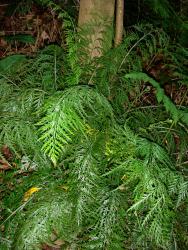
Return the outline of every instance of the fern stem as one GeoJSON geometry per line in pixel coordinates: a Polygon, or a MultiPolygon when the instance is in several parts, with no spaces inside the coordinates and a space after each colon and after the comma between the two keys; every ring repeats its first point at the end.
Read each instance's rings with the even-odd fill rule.
{"type": "Polygon", "coordinates": [[[0,225],[0,227],[6,222],[19,211],[20,211],[26,206],[29,201],[32,201],[30,200],[34,198],[32,196],[28,201],[24,202],[25,203],[20,206],[9,215],[0,225]]]}
{"type": "Polygon", "coordinates": [[[165,142],[165,141],[167,137],[172,130],[172,128],[175,124],[177,122],[173,121],[170,127],[169,127],[167,132],[162,141],[164,144],[165,142]]]}
{"type": "Polygon", "coordinates": [[[129,50],[123,59],[118,69],[118,72],[120,70],[126,59],[134,48],[143,40],[149,35],[153,32],[151,31],[147,33],[140,38],[129,50]]]}
{"type": "Polygon", "coordinates": [[[184,94],[182,99],[180,103],[180,107],[182,105],[185,99],[186,97],[187,99],[188,90],[188,89],[187,89],[184,94]]]}
{"type": "Polygon", "coordinates": [[[56,91],[57,89],[57,65],[56,54],[56,50],[54,53],[54,84],[56,91]]]}
{"type": "Polygon", "coordinates": [[[3,237],[2,238],[1,236],[0,241],[6,241],[4,242],[12,243],[12,241],[7,239],[3,237]]]}
{"type": "Polygon", "coordinates": [[[126,113],[128,113],[132,112],[136,110],[143,109],[151,109],[149,108],[153,109],[152,108],[158,109],[157,108],[163,107],[163,105],[151,105],[149,106],[145,106],[135,107],[132,109],[127,110],[126,113]]]}
{"type": "Polygon", "coordinates": [[[7,81],[11,83],[15,86],[20,89],[21,88],[17,85],[10,79],[6,76],[2,74],[0,74],[0,76],[1,76],[7,80],[7,81]]]}

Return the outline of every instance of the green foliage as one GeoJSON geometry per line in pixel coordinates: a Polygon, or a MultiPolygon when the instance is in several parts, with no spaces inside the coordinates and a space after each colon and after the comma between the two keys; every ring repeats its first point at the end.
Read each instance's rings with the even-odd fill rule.
{"type": "Polygon", "coordinates": [[[101,124],[105,121],[104,117],[112,116],[112,111],[110,106],[105,98],[97,93],[96,91],[91,89],[86,86],[81,86],[77,87],[73,87],[68,89],[63,92],[56,92],[55,95],[51,96],[44,107],[42,107],[40,112],[45,114],[38,123],[40,127],[39,132],[41,135],[39,139],[43,142],[43,148],[44,152],[48,154],[56,166],[56,163],[63,150],[64,146],[72,141],[76,133],[82,133],[84,137],[86,126],[87,120],[92,119],[94,124],[98,122],[98,126],[103,126],[107,124],[101,124]],[[104,116],[103,112],[105,112],[105,116],[104,116]]]}
{"type": "Polygon", "coordinates": [[[148,76],[144,73],[135,72],[135,73],[126,74],[125,77],[125,78],[137,80],[141,80],[147,82],[149,82],[156,90],[156,95],[158,103],[159,103],[163,102],[165,109],[171,113],[172,117],[176,123],[180,118],[183,118],[183,120],[187,125],[185,118],[185,114],[177,109],[176,105],[173,104],[169,97],[165,95],[164,89],[160,87],[160,84],[155,81],[155,80],[148,76]]]}
{"type": "Polygon", "coordinates": [[[10,56],[1,60],[0,63],[0,68],[1,74],[5,73],[5,72],[10,74],[16,72],[16,70],[18,70],[26,60],[26,57],[23,55],[13,55],[11,56],[10,56]]]}
{"type": "MultiPolygon", "coordinates": [[[[119,132],[116,127],[115,144],[111,141],[111,149],[112,155],[111,157],[115,167],[106,175],[117,176],[120,171],[123,184],[123,186],[118,187],[129,194],[133,203],[126,212],[135,212],[136,219],[135,222],[138,227],[147,234],[154,246],[154,244],[166,249],[170,245],[172,230],[172,221],[174,220],[175,216],[173,208],[177,203],[178,199],[175,200],[176,195],[179,194],[180,184],[186,185],[181,176],[174,172],[176,170],[172,168],[173,164],[164,150],[158,145],[145,139],[137,137],[125,128],[125,130],[120,129],[119,132]],[[122,144],[121,151],[116,149],[122,144]]],[[[136,244],[142,244],[138,239],[136,244]]],[[[186,195],[186,191],[183,191],[184,195],[186,195]]],[[[150,245],[148,242],[148,248],[150,245]]]]}
{"type": "Polygon", "coordinates": [[[43,49],[39,54],[35,60],[31,61],[26,69],[27,71],[26,77],[24,81],[26,85],[30,84],[30,85],[38,87],[42,84],[42,90],[47,91],[58,90],[58,88],[62,87],[63,82],[62,75],[62,71],[65,69],[62,69],[63,65],[61,64],[64,62],[63,57],[63,49],[55,45],[49,45],[49,46],[43,49]],[[34,71],[36,71],[36,74],[33,74],[34,71]]]}
{"type": "Polygon", "coordinates": [[[78,49],[78,42],[76,42],[76,30],[75,25],[72,18],[71,18],[67,12],[63,11],[63,9],[57,4],[52,1],[47,1],[46,5],[53,9],[58,15],[59,19],[63,20],[63,25],[66,43],[66,50],[67,52],[66,59],[69,69],[69,73],[66,80],[69,86],[72,85],[77,85],[79,82],[81,73],[81,69],[79,64],[78,49]]]}
{"type": "Polygon", "coordinates": [[[149,5],[150,5],[153,10],[163,18],[169,18],[170,15],[172,10],[171,6],[168,0],[143,0],[149,5]]]}
{"type": "Polygon", "coordinates": [[[11,35],[7,36],[7,34],[4,38],[4,40],[5,40],[9,43],[15,42],[16,41],[24,43],[34,44],[35,40],[35,39],[32,35],[26,34],[19,34],[15,35],[11,35]]]}
{"type": "MultiPolygon", "coordinates": [[[[1,111],[0,146],[6,145],[12,150],[17,163],[16,169],[11,169],[9,175],[16,187],[3,198],[3,219],[4,231],[0,245],[2,249],[40,249],[43,244],[54,246],[56,239],[61,239],[61,249],[168,249],[187,244],[185,239],[176,239],[179,221],[179,214],[187,213],[187,205],[188,185],[186,167],[186,151],[187,121],[185,108],[176,106],[164,92],[163,85],[154,78],[143,72],[147,68],[152,67],[156,57],[161,54],[166,58],[175,58],[169,67],[177,67],[175,73],[179,72],[178,84],[182,83],[186,69],[182,72],[174,63],[179,61],[177,54],[171,46],[169,38],[161,29],[153,29],[151,25],[137,26],[125,36],[123,44],[107,52],[101,57],[91,62],[87,59],[85,65],[77,65],[80,54],[78,50],[84,45],[77,42],[68,16],[55,5],[53,7],[66,21],[66,49],[51,44],[37,54],[35,58],[10,57],[1,61],[1,75],[0,84],[1,94],[0,107],[1,111]],[[146,84],[155,90],[153,97],[156,108],[145,104],[142,99],[149,92],[146,84]],[[24,202],[22,198],[25,192],[33,186],[42,188],[33,194],[24,202]],[[28,175],[21,184],[16,182],[17,175],[25,171],[28,175]],[[9,71],[15,63],[16,71],[9,71]],[[179,142],[175,144],[177,137],[179,142]]],[[[187,225],[183,219],[181,234],[186,235],[187,225]]],[[[184,59],[187,54],[186,50],[181,52],[184,59]]],[[[2,185],[8,187],[6,177],[2,185]]]]}
{"type": "Polygon", "coordinates": [[[18,13],[20,14],[24,14],[30,11],[33,3],[33,0],[25,0],[17,1],[19,0],[14,0],[9,3],[11,4],[8,4],[6,11],[6,15],[10,16],[18,13]]]}
{"type": "Polygon", "coordinates": [[[55,232],[55,234],[62,237],[65,241],[71,242],[74,238],[74,234],[76,230],[75,225],[75,220],[73,216],[72,210],[72,206],[71,202],[67,199],[67,195],[57,191],[57,190],[53,193],[51,189],[50,191],[44,191],[42,195],[36,203],[34,208],[28,206],[29,211],[26,211],[24,217],[22,213],[22,218],[25,218],[21,225],[19,233],[17,232],[18,236],[15,243],[15,249],[41,249],[41,242],[48,242],[52,241],[53,237],[52,232],[55,232]]]}

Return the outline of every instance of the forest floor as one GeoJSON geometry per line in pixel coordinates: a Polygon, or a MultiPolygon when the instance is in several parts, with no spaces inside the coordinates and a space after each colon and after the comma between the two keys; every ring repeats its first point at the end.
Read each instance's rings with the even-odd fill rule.
{"type": "MultiPolygon", "coordinates": [[[[34,56],[38,50],[49,44],[58,44],[64,47],[63,39],[62,22],[58,20],[57,15],[50,9],[39,8],[34,4],[26,6],[17,5],[16,9],[12,6],[11,1],[5,0],[0,3],[0,59],[1,59],[14,54],[22,54],[30,56],[34,56]]],[[[21,187],[24,177],[24,176],[32,174],[32,166],[27,166],[27,171],[18,171],[18,165],[31,164],[27,162],[24,163],[17,160],[13,152],[5,145],[0,149],[2,157],[0,157],[0,215],[1,213],[1,199],[17,188],[18,183],[21,187]]],[[[152,68],[147,69],[147,65],[145,66],[149,74],[157,80],[164,76],[166,78],[164,85],[165,92],[173,101],[177,105],[188,106],[188,91],[185,85],[176,85],[176,79],[172,82],[168,82],[172,75],[160,54],[152,68]]],[[[139,100],[142,99],[142,103],[149,105],[156,105],[155,91],[153,87],[149,86],[151,92],[148,92],[141,97],[139,99],[137,105],[140,105],[139,100]]],[[[50,246],[44,245],[42,249],[47,250],[60,249],[61,245],[61,241],[58,245],[50,248],[50,246]]],[[[4,232],[4,227],[0,226],[0,232],[4,232]]],[[[179,139],[177,136],[176,140],[177,146],[179,143],[179,139]]],[[[0,221],[6,219],[0,216],[0,221]]]]}

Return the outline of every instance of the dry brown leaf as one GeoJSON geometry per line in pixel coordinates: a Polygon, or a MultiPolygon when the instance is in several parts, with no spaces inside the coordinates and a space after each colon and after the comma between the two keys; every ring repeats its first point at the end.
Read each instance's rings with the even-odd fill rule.
{"type": "Polygon", "coordinates": [[[13,157],[13,155],[10,149],[7,145],[3,145],[1,149],[1,151],[4,156],[7,160],[11,160],[13,157]]]}
{"type": "Polygon", "coordinates": [[[61,239],[56,239],[58,240],[54,241],[54,244],[58,246],[61,246],[65,244],[65,243],[66,242],[61,239]]]}
{"type": "Polygon", "coordinates": [[[7,170],[11,169],[10,165],[5,161],[0,159],[0,170],[6,171],[7,170]]]}

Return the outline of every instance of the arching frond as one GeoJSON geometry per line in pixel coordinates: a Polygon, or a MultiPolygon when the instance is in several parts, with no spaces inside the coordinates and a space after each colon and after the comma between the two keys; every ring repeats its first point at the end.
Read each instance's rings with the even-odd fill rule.
{"type": "MultiPolygon", "coordinates": [[[[42,244],[49,243],[53,244],[53,241],[60,239],[66,240],[68,242],[73,240],[75,236],[76,226],[74,220],[72,211],[73,207],[71,203],[66,194],[59,193],[59,195],[57,191],[48,191],[47,190],[48,194],[44,191],[41,190],[43,193],[39,200],[35,205],[33,209],[30,207],[30,211],[25,213],[24,221],[22,221],[22,225],[15,243],[15,249],[21,249],[25,250],[32,249],[41,249],[42,244]]],[[[34,206],[31,203],[30,206],[34,206]]],[[[30,202],[33,203],[32,199],[30,202]]]]}
{"type": "Polygon", "coordinates": [[[184,112],[178,110],[175,104],[173,104],[173,103],[167,95],[165,95],[164,89],[161,88],[159,83],[157,82],[146,74],[145,73],[137,72],[133,72],[135,73],[130,73],[125,75],[125,78],[137,80],[140,80],[151,83],[156,90],[157,91],[156,96],[159,103],[162,102],[163,102],[164,106],[165,106],[166,110],[170,112],[175,122],[179,121],[178,120],[183,118],[183,121],[187,122],[186,121],[184,112]]]}
{"type": "Polygon", "coordinates": [[[39,140],[43,142],[43,148],[44,152],[48,154],[52,160],[55,165],[64,148],[66,144],[72,142],[77,133],[81,133],[86,136],[86,124],[92,122],[98,126],[102,127],[108,124],[103,124],[104,120],[104,113],[106,118],[104,122],[108,122],[108,119],[112,119],[112,111],[111,107],[106,98],[99,94],[93,89],[86,86],[80,86],[78,87],[73,87],[63,92],[57,93],[49,99],[41,110],[43,116],[38,123],[39,127],[40,125],[39,131],[41,135],[39,140]]]}

